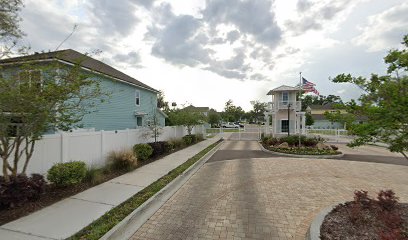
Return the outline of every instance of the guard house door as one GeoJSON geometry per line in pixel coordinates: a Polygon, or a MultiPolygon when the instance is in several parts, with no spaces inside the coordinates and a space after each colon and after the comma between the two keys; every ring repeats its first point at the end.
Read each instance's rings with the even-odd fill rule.
{"type": "Polygon", "coordinates": [[[286,134],[289,130],[289,120],[281,120],[281,132],[286,132],[286,134]]]}

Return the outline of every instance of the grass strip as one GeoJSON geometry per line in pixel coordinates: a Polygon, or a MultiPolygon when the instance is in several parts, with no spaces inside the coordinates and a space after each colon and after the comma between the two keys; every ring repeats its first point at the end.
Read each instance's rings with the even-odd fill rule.
{"type": "Polygon", "coordinates": [[[96,240],[100,238],[132,212],[159,191],[181,174],[200,159],[207,153],[217,145],[221,140],[209,146],[191,158],[181,165],[176,168],[172,170],[166,175],[151,184],[124,202],[107,212],[102,216],[80,231],[74,235],[67,239],[72,240],[96,240]]]}

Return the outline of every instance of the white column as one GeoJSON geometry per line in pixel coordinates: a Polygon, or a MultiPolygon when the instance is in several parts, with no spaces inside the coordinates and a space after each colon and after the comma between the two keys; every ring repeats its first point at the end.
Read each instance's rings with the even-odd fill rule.
{"type": "Polygon", "coordinates": [[[301,116],[300,113],[296,113],[296,133],[300,133],[300,120],[301,116]]]}
{"type": "MultiPolygon", "coordinates": [[[[100,159],[103,160],[105,147],[104,148],[105,142],[105,137],[104,130],[101,130],[100,133],[101,133],[100,140],[101,138],[100,144],[101,142],[100,150],[101,148],[100,155],[100,159]]],[[[91,163],[91,167],[93,164],[94,163],[91,163]]]]}
{"type": "Polygon", "coordinates": [[[305,114],[302,114],[302,134],[305,134],[306,127],[305,122],[305,118],[306,120],[305,114]]]}

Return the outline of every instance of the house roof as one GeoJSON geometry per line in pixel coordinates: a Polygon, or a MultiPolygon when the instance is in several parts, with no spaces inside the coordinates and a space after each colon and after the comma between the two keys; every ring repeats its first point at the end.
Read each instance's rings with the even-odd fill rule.
{"type": "Polygon", "coordinates": [[[268,95],[272,95],[273,92],[288,91],[298,91],[301,89],[298,87],[293,87],[285,85],[282,85],[278,87],[271,90],[266,94],[268,95]]]}
{"type": "Polygon", "coordinates": [[[190,110],[201,112],[205,112],[209,111],[209,107],[196,107],[192,105],[186,107],[183,109],[190,110]]]}
{"type": "Polygon", "coordinates": [[[11,58],[0,60],[0,65],[6,64],[10,64],[29,61],[52,60],[61,60],[70,63],[75,64],[79,64],[83,67],[93,71],[95,71],[126,82],[140,87],[154,92],[159,92],[159,91],[116,69],[100,61],[71,49],[42,53],[38,53],[31,55],[11,58]]]}
{"type": "Polygon", "coordinates": [[[161,110],[162,109],[157,108],[157,112],[158,112],[164,116],[166,118],[168,118],[168,115],[161,110]]]}
{"type": "Polygon", "coordinates": [[[334,105],[336,104],[330,103],[326,103],[328,104],[320,105],[316,105],[318,104],[308,106],[313,110],[326,110],[337,109],[337,107],[336,109],[334,105]]]}

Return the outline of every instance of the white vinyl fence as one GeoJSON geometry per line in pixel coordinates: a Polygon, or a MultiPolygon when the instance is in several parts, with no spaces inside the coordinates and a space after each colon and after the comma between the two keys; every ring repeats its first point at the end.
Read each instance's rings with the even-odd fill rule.
{"type": "MultiPolygon", "coordinates": [[[[66,132],[48,135],[44,135],[42,139],[36,142],[35,149],[27,170],[27,174],[36,173],[45,174],[51,168],[53,164],[71,161],[84,161],[88,167],[102,167],[106,162],[106,158],[109,152],[130,148],[139,143],[145,143],[155,141],[152,138],[146,137],[148,130],[143,128],[138,129],[131,129],[112,131],[100,131],[78,132],[66,132]]],[[[180,138],[187,134],[186,128],[182,126],[163,127],[158,140],[163,141],[175,138],[180,138]]],[[[196,126],[193,130],[192,134],[205,134],[205,130],[204,126],[196,126]]],[[[0,163],[1,168],[3,163],[0,163]]]]}

